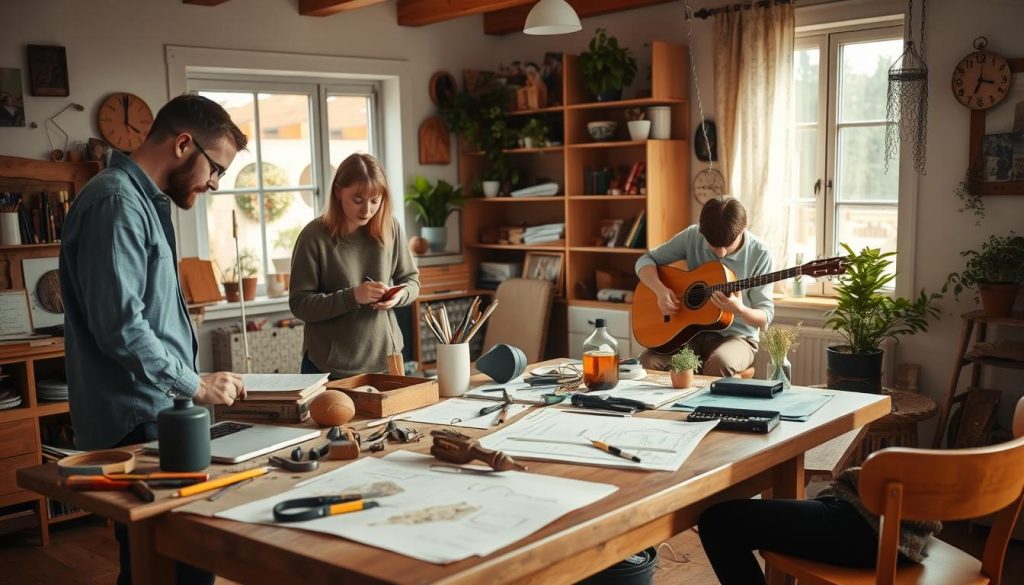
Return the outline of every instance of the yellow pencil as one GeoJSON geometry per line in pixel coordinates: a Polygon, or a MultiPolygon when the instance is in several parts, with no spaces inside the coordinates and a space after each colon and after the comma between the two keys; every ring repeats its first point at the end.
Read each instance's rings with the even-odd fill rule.
{"type": "Polygon", "coordinates": [[[265,474],[272,469],[268,467],[259,467],[242,472],[221,477],[215,479],[179,489],[170,495],[175,498],[180,497],[187,497],[215,489],[220,488],[265,474]]]}

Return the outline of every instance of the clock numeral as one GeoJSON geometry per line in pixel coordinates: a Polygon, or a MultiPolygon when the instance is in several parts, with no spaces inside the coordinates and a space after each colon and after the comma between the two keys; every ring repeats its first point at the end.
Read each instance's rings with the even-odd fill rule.
{"type": "Polygon", "coordinates": [[[955,81],[956,86],[959,87],[963,85],[963,79],[961,78],[957,78],[955,81]]]}
{"type": "Polygon", "coordinates": [[[1008,66],[1005,62],[1001,65],[1000,70],[1001,71],[1005,71],[1007,68],[1008,66]]]}
{"type": "Polygon", "coordinates": [[[983,63],[986,62],[987,55],[983,53],[982,53],[978,55],[978,61],[979,63],[983,63]]]}
{"type": "Polygon", "coordinates": [[[1006,93],[1006,88],[1002,86],[1000,86],[996,89],[1001,93],[1006,93]]]}
{"type": "Polygon", "coordinates": [[[1008,81],[1008,76],[1006,75],[1002,75],[1001,78],[1001,82],[1003,83],[1007,83],[1008,81]]]}
{"type": "Polygon", "coordinates": [[[980,107],[983,105],[983,99],[979,97],[976,101],[976,105],[980,107]]]}
{"type": "Polygon", "coordinates": [[[959,76],[963,76],[965,73],[966,72],[964,66],[963,68],[962,66],[957,68],[957,73],[959,76]]]}
{"type": "Polygon", "coordinates": [[[995,97],[993,96],[988,96],[989,102],[990,105],[994,103],[995,101],[995,97]]]}
{"type": "Polygon", "coordinates": [[[963,96],[965,95],[965,92],[963,88],[961,87],[958,91],[958,95],[962,97],[963,96]]]}

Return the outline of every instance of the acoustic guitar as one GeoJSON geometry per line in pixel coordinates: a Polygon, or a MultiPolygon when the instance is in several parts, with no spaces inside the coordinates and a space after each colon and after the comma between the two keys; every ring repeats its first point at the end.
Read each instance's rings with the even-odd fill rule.
{"type": "Polygon", "coordinates": [[[681,304],[680,310],[674,316],[661,313],[655,293],[641,282],[635,290],[631,315],[633,335],[641,345],[662,353],[674,353],[700,332],[727,329],[733,322],[734,314],[718,309],[710,299],[713,292],[719,291],[727,295],[753,287],[758,287],[800,275],[817,277],[842,274],[846,268],[846,257],[835,257],[809,262],[804,265],[737,281],[735,273],[720,262],[712,261],[688,271],[668,266],[657,267],[661,281],[675,293],[681,304]]]}

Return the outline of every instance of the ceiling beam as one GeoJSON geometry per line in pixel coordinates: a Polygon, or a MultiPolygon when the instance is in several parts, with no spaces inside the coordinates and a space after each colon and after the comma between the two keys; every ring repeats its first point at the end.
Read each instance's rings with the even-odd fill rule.
{"type": "Polygon", "coordinates": [[[299,14],[306,16],[315,16],[320,17],[329,16],[337,13],[359,9],[383,2],[387,0],[299,0],[299,14]]]}
{"type": "Polygon", "coordinates": [[[182,0],[183,3],[186,4],[206,6],[216,6],[224,3],[229,0],[182,0]]]}
{"type": "Polygon", "coordinates": [[[537,0],[398,0],[397,10],[398,24],[402,26],[421,26],[467,16],[527,5],[532,6],[537,0]]]}
{"type": "MultiPolygon", "coordinates": [[[[504,35],[517,32],[522,32],[528,14],[534,3],[486,13],[484,17],[484,33],[494,35],[504,35]]],[[[583,18],[670,2],[671,0],[567,0],[574,8],[581,19],[583,18]]],[[[683,18],[683,13],[681,8],[679,16],[681,23],[683,18]]]]}

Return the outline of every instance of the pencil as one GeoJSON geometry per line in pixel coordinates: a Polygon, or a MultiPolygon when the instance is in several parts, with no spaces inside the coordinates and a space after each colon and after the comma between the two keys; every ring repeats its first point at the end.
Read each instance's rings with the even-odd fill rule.
{"type": "Polygon", "coordinates": [[[641,460],[637,455],[625,451],[619,448],[597,440],[588,439],[594,447],[595,447],[609,453],[640,464],[641,460]]]}
{"type": "Polygon", "coordinates": [[[491,303],[476,322],[465,339],[466,342],[471,341],[474,336],[498,306],[499,302],[496,298],[491,303]]]}
{"type": "Polygon", "coordinates": [[[172,493],[171,496],[175,498],[182,497],[187,497],[236,483],[266,474],[272,468],[264,467],[259,467],[250,470],[221,477],[205,482],[182,488],[172,493]]]}

